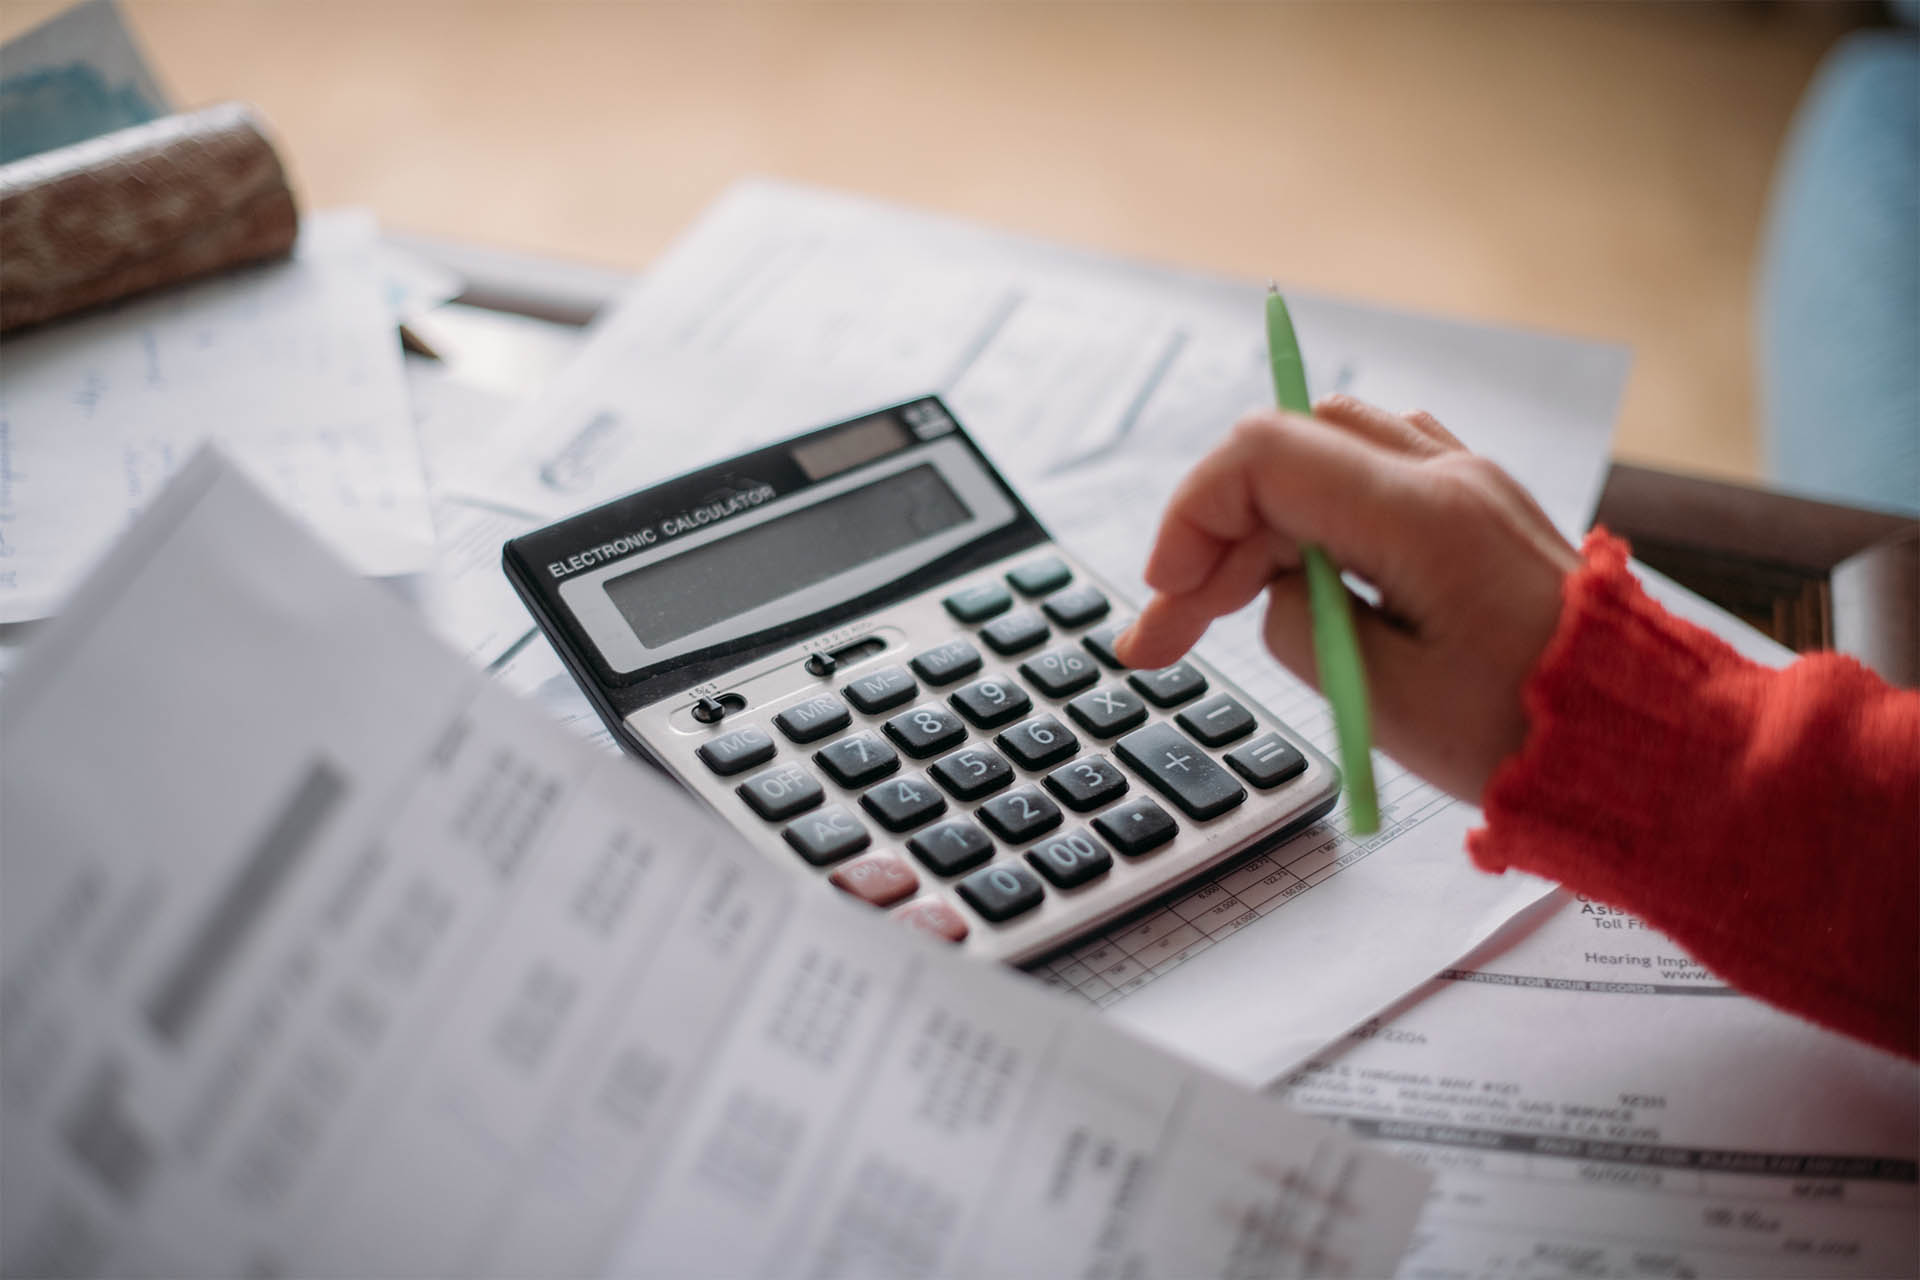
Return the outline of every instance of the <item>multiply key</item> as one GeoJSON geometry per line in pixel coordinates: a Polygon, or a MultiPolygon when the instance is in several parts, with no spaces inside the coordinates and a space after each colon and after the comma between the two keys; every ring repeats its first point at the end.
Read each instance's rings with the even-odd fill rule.
{"type": "Polygon", "coordinates": [[[1194,820],[1205,820],[1219,816],[1243,802],[1248,792],[1203,750],[1171,725],[1163,722],[1147,726],[1119,740],[1113,748],[1122,761],[1146,777],[1151,784],[1194,820]]]}

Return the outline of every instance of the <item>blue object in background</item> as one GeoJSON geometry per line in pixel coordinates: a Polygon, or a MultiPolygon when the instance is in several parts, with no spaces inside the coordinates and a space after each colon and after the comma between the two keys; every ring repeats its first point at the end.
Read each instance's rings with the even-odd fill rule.
{"type": "Polygon", "coordinates": [[[1906,27],[1855,34],[1831,52],[1799,108],[1777,175],[1763,261],[1761,312],[1761,373],[1769,479],[1783,488],[1863,506],[1920,514],[1920,32],[1906,27]]]}
{"type": "Polygon", "coordinates": [[[0,164],[157,118],[162,112],[158,104],[150,102],[137,85],[111,86],[96,68],[83,63],[37,69],[0,81],[0,164]]]}

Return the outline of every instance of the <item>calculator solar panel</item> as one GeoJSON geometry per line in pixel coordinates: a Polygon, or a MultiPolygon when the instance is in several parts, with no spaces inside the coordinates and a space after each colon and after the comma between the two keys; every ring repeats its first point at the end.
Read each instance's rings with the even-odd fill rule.
{"type": "Polygon", "coordinates": [[[1206,872],[1271,844],[1331,809],[1339,782],[1330,762],[1198,657],[1155,672],[1124,669],[1111,645],[1130,617],[1123,599],[1050,538],[937,399],[927,398],[798,437],[629,496],[506,544],[507,574],[617,738],[673,775],[788,870],[985,959],[1031,962],[1152,903],[1206,872]]]}

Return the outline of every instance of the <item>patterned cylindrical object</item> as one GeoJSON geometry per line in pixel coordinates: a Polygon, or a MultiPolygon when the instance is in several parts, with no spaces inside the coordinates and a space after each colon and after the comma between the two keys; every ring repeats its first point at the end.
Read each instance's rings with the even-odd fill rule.
{"type": "Polygon", "coordinates": [[[165,118],[0,166],[0,332],[35,324],[75,311],[242,263],[286,255],[294,244],[299,216],[284,170],[256,115],[246,105],[230,103],[165,118]]]}

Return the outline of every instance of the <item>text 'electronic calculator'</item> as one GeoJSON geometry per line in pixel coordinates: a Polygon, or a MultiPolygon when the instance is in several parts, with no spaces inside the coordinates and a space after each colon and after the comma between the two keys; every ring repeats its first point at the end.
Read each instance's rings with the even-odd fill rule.
{"type": "Polygon", "coordinates": [[[507,542],[502,558],[509,577],[617,739],[662,766],[779,863],[979,956],[1017,963],[1037,959],[1164,896],[1198,875],[1269,845],[1333,807],[1339,782],[1331,763],[1198,658],[1158,671],[1126,670],[1111,645],[1127,620],[1114,593],[1055,543],[937,399],[927,398],[805,434],[679,477],[507,542]]]}

